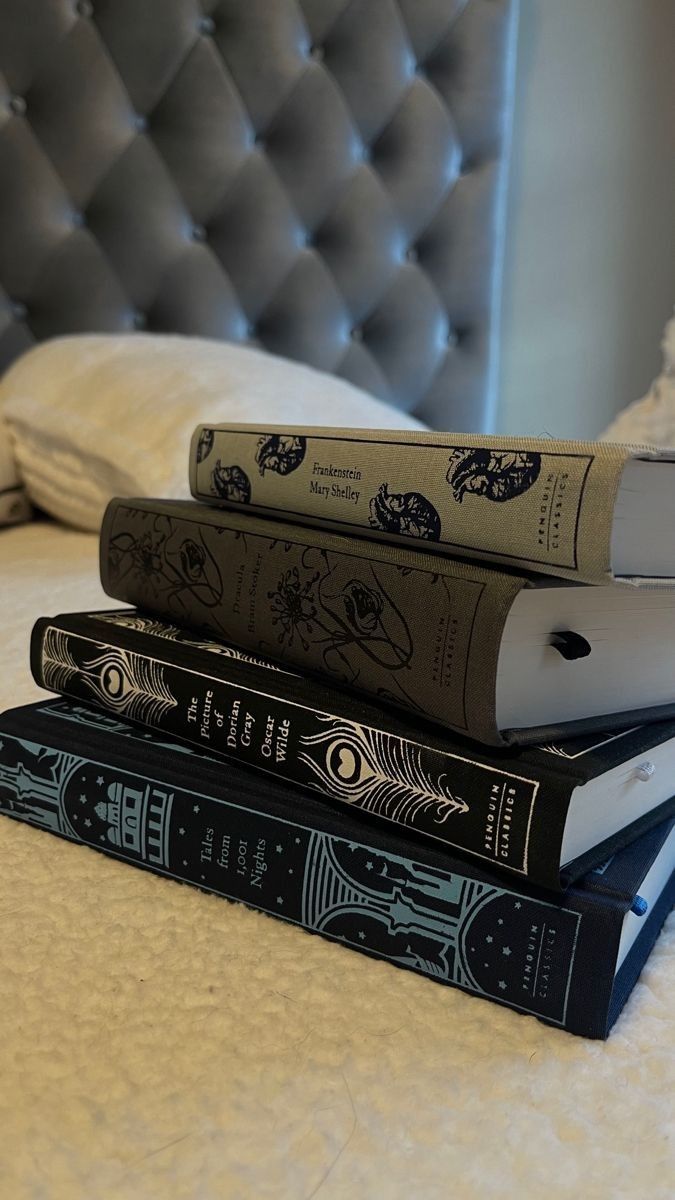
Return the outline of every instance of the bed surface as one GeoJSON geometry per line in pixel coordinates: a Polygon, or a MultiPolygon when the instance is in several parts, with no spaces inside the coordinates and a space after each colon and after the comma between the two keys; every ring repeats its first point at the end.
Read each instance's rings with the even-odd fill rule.
{"type": "MultiPolygon", "coordinates": [[[[0,1048],[0,1176],[3,1196],[35,1200],[208,1200],[296,1198],[522,1197],[672,1197],[675,1192],[672,1097],[675,1083],[675,921],[672,916],[608,1044],[585,1041],[302,933],[280,922],[139,871],[3,818],[0,822],[2,949],[0,1000],[5,1019],[0,1048]]],[[[1,708],[39,698],[26,667],[28,636],[33,619],[46,612],[108,605],[97,583],[97,538],[39,522],[0,533],[1,708]]]]}

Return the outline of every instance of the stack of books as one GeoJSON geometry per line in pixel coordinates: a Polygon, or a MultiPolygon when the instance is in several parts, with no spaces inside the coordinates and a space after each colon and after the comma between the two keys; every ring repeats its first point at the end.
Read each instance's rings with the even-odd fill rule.
{"type": "Polygon", "coordinates": [[[0,808],[10,815],[159,873],[263,910],[350,946],[588,1037],[606,1037],[655,942],[675,892],[675,453],[593,444],[411,433],[235,426],[197,429],[189,452],[192,500],[116,499],[108,506],[101,533],[101,574],[106,592],[132,608],[44,617],[34,628],[30,660],[36,681],[60,697],[0,716],[0,808]]]}

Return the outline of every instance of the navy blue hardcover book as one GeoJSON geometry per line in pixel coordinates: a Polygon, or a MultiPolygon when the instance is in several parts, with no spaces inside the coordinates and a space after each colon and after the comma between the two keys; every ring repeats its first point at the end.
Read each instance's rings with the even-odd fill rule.
{"type": "Polygon", "coordinates": [[[310,931],[588,1037],[605,1038],[631,990],[675,897],[675,819],[656,827],[559,896],[499,876],[413,835],[402,836],[364,814],[358,816],[246,769],[206,755],[79,704],[61,699],[10,710],[0,716],[0,812],[137,865],[280,917],[310,931]]]}

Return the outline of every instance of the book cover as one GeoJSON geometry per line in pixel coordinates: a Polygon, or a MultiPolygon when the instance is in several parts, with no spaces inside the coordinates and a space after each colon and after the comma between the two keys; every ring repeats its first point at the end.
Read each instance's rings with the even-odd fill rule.
{"type": "Polygon", "coordinates": [[[524,577],[365,542],[182,501],[112,500],[105,513],[101,533],[101,577],[104,590],[116,599],[212,634],[253,653],[326,676],[484,741],[498,745],[504,741],[495,721],[496,672],[502,630],[514,597],[528,583],[524,577]]]}
{"type": "Polygon", "coordinates": [[[555,901],[531,887],[511,885],[421,841],[396,837],[365,818],[337,817],[328,806],[278,783],[260,787],[260,776],[233,766],[223,773],[221,763],[99,712],[61,700],[8,711],[0,717],[0,812],[165,876],[244,903],[333,940],[588,1037],[605,1037],[655,938],[673,898],[672,877],[644,917],[645,926],[617,975],[621,932],[640,885],[670,833],[672,822],[659,827],[604,865],[599,888],[584,881],[555,901]]]}
{"type": "MultiPolygon", "coordinates": [[[[555,603],[569,584],[392,546],[184,501],[115,498],[105,512],[101,533],[101,576],[104,589],[110,596],[165,618],[210,633],[249,652],[324,677],[435,722],[460,734],[492,746],[542,741],[542,730],[531,730],[515,710],[507,728],[499,728],[496,709],[503,634],[520,593],[539,588],[555,603]]],[[[583,710],[584,692],[575,688],[586,728],[615,728],[640,723],[635,710],[611,712],[615,691],[608,694],[608,710],[590,717],[583,710]]],[[[666,717],[675,712],[669,672],[660,683],[669,703],[654,703],[646,720],[666,717]]],[[[547,651],[549,672],[544,688],[554,700],[563,657],[553,648],[547,651]]],[[[611,595],[625,607],[633,604],[634,590],[614,588],[611,595]]],[[[535,643],[534,658],[541,663],[541,645],[552,646],[553,635],[544,632],[535,643]]]]}
{"type": "Polygon", "coordinates": [[[417,543],[458,556],[505,562],[522,569],[604,584],[613,579],[611,539],[615,502],[626,462],[634,458],[671,461],[674,452],[601,443],[410,431],[384,431],[294,427],[277,431],[259,425],[200,426],[195,430],[190,449],[190,484],[194,498],[208,503],[248,508],[259,513],[400,542],[417,543]]]}
{"type": "MultiPolygon", "coordinates": [[[[209,752],[221,753],[278,779],[316,791],[329,800],[370,814],[502,869],[560,891],[592,865],[675,811],[675,798],[642,810],[638,819],[616,829],[584,854],[560,867],[569,804],[575,789],[675,738],[675,720],[513,751],[488,750],[414,719],[404,721],[396,713],[310,677],[282,671],[276,664],[136,611],[128,610],[72,614],[38,620],[31,640],[31,667],[39,685],[192,743],[209,752]]],[[[641,779],[622,777],[609,807],[614,811],[631,789],[649,796],[641,779]]]]}

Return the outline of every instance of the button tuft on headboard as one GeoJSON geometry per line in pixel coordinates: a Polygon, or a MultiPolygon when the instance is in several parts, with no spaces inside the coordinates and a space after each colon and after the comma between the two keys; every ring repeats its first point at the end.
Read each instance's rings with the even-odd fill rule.
{"type": "Polygon", "coordinates": [[[497,278],[502,236],[503,172],[500,164],[508,118],[514,0],[61,0],[0,0],[1,23],[13,36],[0,39],[0,79],[8,81],[0,105],[6,128],[0,142],[3,218],[0,227],[0,296],[22,298],[18,309],[0,298],[0,370],[31,341],[73,331],[150,329],[245,341],[338,374],[440,428],[482,429],[492,420],[497,278]],[[468,344],[455,352],[449,322],[467,333],[468,344]],[[472,175],[458,184],[461,155],[472,175]]]}

